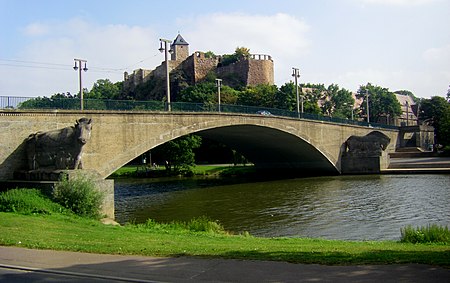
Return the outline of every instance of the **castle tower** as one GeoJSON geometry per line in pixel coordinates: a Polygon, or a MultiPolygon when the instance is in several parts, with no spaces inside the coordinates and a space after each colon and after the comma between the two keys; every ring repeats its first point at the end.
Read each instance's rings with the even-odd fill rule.
{"type": "Polygon", "coordinates": [[[183,38],[179,33],[171,45],[171,50],[173,51],[171,55],[171,60],[179,60],[183,61],[189,57],[189,45],[183,38]]]}

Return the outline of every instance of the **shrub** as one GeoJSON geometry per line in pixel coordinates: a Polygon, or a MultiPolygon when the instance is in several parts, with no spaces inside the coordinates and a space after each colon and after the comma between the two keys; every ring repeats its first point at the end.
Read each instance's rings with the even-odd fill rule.
{"type": "Polygon", "coordinates": [[[441,226],[434,224],[432,225],[424,226],[415,228],[410,225],[405,227],[401,229],[401,242],[412,243],[441,243],[450,244],[450,232],[447,226],[441,226]]]}
{"type": "Polygon", "coordinates": [[[58,204],[53,202],[47,197],[42,194],[42,192],[36,189],[19,189],[15,189],[9,190],[0,194],[0,211],[5,212],[13,212],[23,214],[49,214],[56,213],[65,212],[64,208],[58,204]]]}
{"type": "Polygon", "coordinates": [[[101,206],[103,202],[104,195],[96,189],[93,181],[87,177],[79,174],[69,177],[71,178],[64,177],[60,182],[55,185],[53,193],[53,197],[56,202],[71,210],[76,214],[84,217],[95,218],[97,219],[101,217],[100,210],[101,212],[101,206]]]}

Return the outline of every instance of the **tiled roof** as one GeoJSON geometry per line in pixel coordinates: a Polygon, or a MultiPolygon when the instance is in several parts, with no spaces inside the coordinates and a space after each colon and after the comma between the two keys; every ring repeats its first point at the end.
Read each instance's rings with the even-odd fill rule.
{"type": "Polygon", "coordinates": [[[189,45],[179,33],[173,42],[172,46],[173,45],[189,45]]]}

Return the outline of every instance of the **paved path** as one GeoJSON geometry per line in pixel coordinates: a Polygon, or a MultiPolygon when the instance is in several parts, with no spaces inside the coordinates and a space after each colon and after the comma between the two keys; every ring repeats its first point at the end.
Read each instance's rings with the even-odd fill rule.
{"type": "Polygon", "coordinates": [[[450,269],[425,265],[374,265],[352,266],[332,266],[293,264],[281,262],[208,259],[190,257],[168,258],[133,256],[106,255],[44,250],[34,250],[11,247],[0,247],[0,282],[150,282],[384,282],[450,282],[450,269]]]}

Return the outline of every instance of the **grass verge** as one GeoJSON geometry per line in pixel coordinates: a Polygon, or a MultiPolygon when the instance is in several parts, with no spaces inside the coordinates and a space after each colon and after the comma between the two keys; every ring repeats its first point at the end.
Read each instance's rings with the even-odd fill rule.
{"type": "Polygon", "coordinates": [[[241,259],[285,261],[296,263],[311,263],[333,265],[374,264],[413,263],[429,264],[450,267],[450,246],[442,244],[416,244],[387,241],[380,242],[374,241],[364,242],[337,241],[318,239],[281,238],[263,238],[241,235],[229,235],[225,233],[209,232],[196,232],[191,229],[168,225],[157,225],[150,223],[145,225],[111,226],[104,225],[97,221],[69,215],[57,214],[44,214],[27,215],[0,212],[0,245],[45,249],[64,250],[111,254],[121,254],[155,256],[194,256],[241,259]]]}

